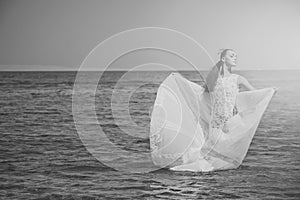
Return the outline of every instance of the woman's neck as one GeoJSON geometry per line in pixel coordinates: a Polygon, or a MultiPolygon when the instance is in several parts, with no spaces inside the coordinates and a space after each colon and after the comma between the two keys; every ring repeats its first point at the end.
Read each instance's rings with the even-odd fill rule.
{"type": "Polygon", "coordinates": [[[231,67],[226,65],[225,63],[224,63],[221,68],[222,68],[223,72],[221,72],[222,76],[225,77],[230,75],[231,73],[231,67]]]}

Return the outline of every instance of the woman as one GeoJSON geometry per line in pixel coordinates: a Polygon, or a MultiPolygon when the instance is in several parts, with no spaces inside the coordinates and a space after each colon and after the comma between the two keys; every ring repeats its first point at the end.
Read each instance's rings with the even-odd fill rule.
{"type": "Polygon", "coordinates": [[[206,80],[206,92],[211,92],[213,101],[213,116],[212,127],[218,128],[222,128],[224,132],[228,132],[228,127],[226,121],[238,112],[237,111],[235,104],[236,97],[239,91],[239,87],[244,87],[245,90],[256,90],[244,77],[231,73],[231,69],[236,66],[236,62],[237,56],[235,52],[231,49],[224,49],[220,54],[220,60],[209,73],[206,80]]]}
{"type": "Polygon", "coordinates": [[[219,61],[212,69],[209,73],[206,79],[206,85],[204,88],[199,85],[188,80],[177,73],[172,73],[159,87],[151,118],[150,137],[151,156],[154,164],[161,167],[167,167],[172,170],[185,171],[208,171],[237,168],[243,161],[261,118],[275,92],[275,88],[269,88],[257,90],[243,77],[239,75],[231,73],[231,69],[236,66],[236,53],[231,49],[226,49],[221,52],[219,61]],[[247,91],[239,92],[239,88],[243,88],[247,91]]]}

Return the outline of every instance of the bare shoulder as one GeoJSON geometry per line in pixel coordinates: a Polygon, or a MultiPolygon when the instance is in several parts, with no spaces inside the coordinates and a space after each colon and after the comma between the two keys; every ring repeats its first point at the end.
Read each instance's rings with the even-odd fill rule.
{"type": "Polygon", "coordinates": [[[243,76],[239,75],[236,76],[238,76],[237,79],[238,84],[243,84],[248,83],[247,79],[243,76]]]}
{"type": "Polygon", "coordinates": [[[241,84],[245,82],[246,81],[247,81],[244,77],[238,74],[236,74],[232,73],[232,75],[235,79],[236,77],[237,83],[237,84],[241,84]]]}
{"type": "Polygon", "coordinates": [[[238,77],[237,81],[238,85],[244,86],[243,87],[247,90],[255,90],[255,88],[250,84],[246,78],[240,75],[238,75],[238,77]]]}

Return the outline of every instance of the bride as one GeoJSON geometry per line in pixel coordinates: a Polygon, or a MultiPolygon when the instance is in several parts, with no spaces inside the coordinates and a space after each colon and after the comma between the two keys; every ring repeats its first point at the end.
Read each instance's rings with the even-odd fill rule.
{"type": "Polygon", "coordinates": [[[178,171],[202,171],[202,172],[237,168],[242,162],[248,150],[253,137],[263,114],[276,90],[275,88],[255,89],[244,77],[231,72],[232,67],[236,66],[237,54],[231,49],[226,49],[221,52],[219,61],[208,74],[206,79],[206,83],[204,87],[188,80],[177,73],[173,73],[168,76],[159,87],[151,116],[150,131],[150,144],[152,161],[156,166],[169,168],[178,171]]]}

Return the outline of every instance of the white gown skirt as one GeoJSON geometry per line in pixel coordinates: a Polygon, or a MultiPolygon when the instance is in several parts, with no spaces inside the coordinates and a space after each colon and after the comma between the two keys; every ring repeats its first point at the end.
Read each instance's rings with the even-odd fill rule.
{"type": "Polygon", "coordinates": [[[236,106],[239,112],[227,121],[229,132],[224,133],[221,129],[211,128],[210,124],[211,118],[211,103],[209,93],[204,92],[204,88],[197,84],[188,80],[177,73],[171,73],[163,82],[159,87],[151,116],[150,131],[150,144],[152,161],[157,166],[163,168],[170,168],[171,170],[204,172],[216,170],[234,169],[238,167],[242,162],[248,150],[262,116],[275,92],[273,88],[268,88],[251,91],[241,92],[237,95],[236,106]]]}

